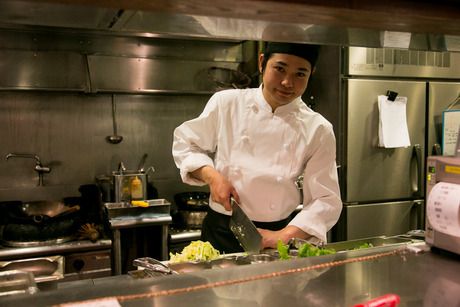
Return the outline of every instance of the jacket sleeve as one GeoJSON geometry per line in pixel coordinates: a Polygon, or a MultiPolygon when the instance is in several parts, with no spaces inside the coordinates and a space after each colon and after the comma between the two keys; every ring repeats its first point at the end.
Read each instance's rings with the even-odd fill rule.
{"type": "Polygon", "coordinates": [[[174,130],[173,139],[172,154],[176,165],[180,170],[180,174],[183,182],[192,185],[204,185],[205,183],[190,176],[190,172],[206,165],[215,166],[211,156],[215,152],[217,144],[218,110],[218,99],[215,93],[208,102],[202,113],[198,117],[183,123],[174,130]]]}
{"type": "Polygon", "coordinates": [[[339,187],[336,163],[336,148],[335,137],[331,126],[322,126],[317,137],[318,141],[317,145],[312,155],[307,162],[304,172],[303,193],[303,208],[293,219],[290,224],[298,227],[307,233],[315,237],[310,240],[314,243],[327,242],[326,234],[335,224],[338,220],[342,209],[342,204],[339,187]]]}

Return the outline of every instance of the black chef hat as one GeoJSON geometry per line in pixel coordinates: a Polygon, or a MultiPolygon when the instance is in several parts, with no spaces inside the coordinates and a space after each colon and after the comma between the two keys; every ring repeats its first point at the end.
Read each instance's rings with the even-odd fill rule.
{"type": "Polygon", "coordinates": [[[314,67],[318,58],[320,46],[307,44],[293,43],[267,42],[264,55],[268,55],[274,53],[281,53],[293,55],[303,58],[310,62],[313,68],[314,67]]]}

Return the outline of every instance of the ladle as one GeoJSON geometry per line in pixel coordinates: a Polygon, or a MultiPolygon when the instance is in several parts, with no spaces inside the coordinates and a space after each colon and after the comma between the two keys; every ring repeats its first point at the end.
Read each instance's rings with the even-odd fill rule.
{"type": "Polygon", "coordinates": [[[123,139],[123,137],[117,134],[116,112],[116,108],[114,99],[114,95],[112,93],[111,101],[112,111],[113,131],[113,135],[107,136],[106,138],[107,142],[111,143],[112,144],[116,144],[120,143],[123,139]]]}

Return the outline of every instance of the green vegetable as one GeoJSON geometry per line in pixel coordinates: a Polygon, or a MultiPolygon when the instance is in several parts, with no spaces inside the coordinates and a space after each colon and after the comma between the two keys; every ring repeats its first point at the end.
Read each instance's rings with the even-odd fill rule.
{"type": "MultiPolygon", "coordinates": [[[[298,248],[298,252],[297,256],[300,258],[306,257],[326,255],[330,254],[334,254],[337,252],[333,249],[330,249],[317,247],[309,243],[304,243],[298,248]]],[[[279,255],[280,259],[286,260],[285,259],[290,259],[289,250],[289,245],[285,245],[280,239],[277,244],[277,248],[279,255]]]]}
{"type": "Polygon", "coordinates": [[[285,260],[289,259],[290,258],[289,251],[289,246],[284,244],[283,243],[281,240],[278,240],[277,244],[277,248],[279,255],[280,259],[285,260]]]}
{"type": "Polygon", "coordinates": [[[213,247],[209,242],[204,242],[200,240],[196,241],[193,241],[187,246],[183,249],[181,253],[175,253],[177,254],[170,253],[170,262],[173,263],[195,261],[206,261],[215,259],[220,256],[220,252],[213,247]]]}
{"type": "Polygon", "coordinates": [[[366,243],[368,242],[364,243],[352,249],[354,250],[363,249],[373,247],[373,244],[371,243],[366,243]]]}
{"type": "Polygon", "coordinates": [[[298,252],[298,257],[305,257],[318,256],[330,254],[334,254],[337,252],[333,249],[321,248],[308,243],[304,243],[299,247],[298,252]]]}

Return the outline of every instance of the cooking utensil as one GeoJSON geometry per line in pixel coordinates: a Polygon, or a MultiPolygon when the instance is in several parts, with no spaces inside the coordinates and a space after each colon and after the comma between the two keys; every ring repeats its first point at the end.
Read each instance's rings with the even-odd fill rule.
{"type": "Polygon", "coordinates": [[[208,77],[217,87],[217,89],[246,88],[250,85],[251,81],[250,77],[244,73],[240,71],[228,68],[222,67],[210,67],[207,72],[208,73],[208,77]]]}
{"type": "Polygon", "coordinates": [[[80,210],[80,206],[75,204],[70,206],[63,202],[57,201],[38,201],[24,202],[19,201],[15,202],[10,202],[1,206],[0,211],[4,211],[12,220],[31,221],[38,223],[42,223],[50,219],[54,219],[76,212],[80,210]]]}
{"type": "Polygon", "coordinates": [[[145,162],[147,158],[148,154],[147,153],[143,153],[145,154],[141,157],[140,163],[139,161],[138,172],[140,173],[144,173],[145,162]]]}
{"type": "Polygon", "coordinates": [[[233,233],[238,240],[240,244],[246,252],[251,253],[259,253],[261,249],[262,245],[262,237],[253,223],[248,217],[235,199],[231,196],[232,214],[230,221],[230,228],[233,233]]]}
{"type": "Polygon", "coordinates": [[[107,136],[106,139],[109,143],[113,144],[117,144],[120,143],[123,139],[123,137],[117,134],[117,130],[116,115],[116,108],[114,99],[114,95],[112,95],[111,99],[112,113],[113,131],[113,135],[107,136]]]}
{"type": "MultiPolygon", "coordinates": [[[[156,272],[168,275],[171,274],[178,274],[178,273],[165,264],[153,258],[148,257],[144,257],[142,258],[138,258],[133,261],[133,265],[140,267],[141,267],[149,273],[152,273],[156,272]]],[[[153,274],[148,274],[151,275],[155,275],[153,274]]]]}

